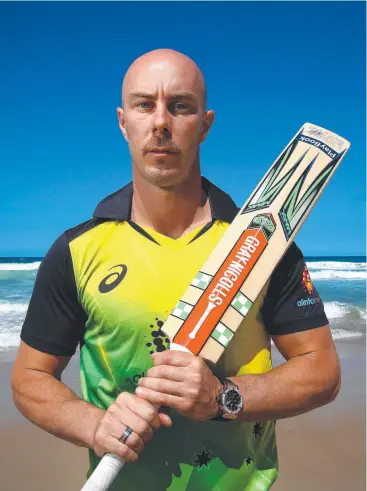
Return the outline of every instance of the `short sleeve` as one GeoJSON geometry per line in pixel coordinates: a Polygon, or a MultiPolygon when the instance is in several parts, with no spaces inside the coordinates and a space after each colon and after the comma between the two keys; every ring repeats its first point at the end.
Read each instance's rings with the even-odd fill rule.
{"type": "Polygon", "coordinates": [[[293,242],[286,254],[285,254],[272,275],[267,292],[265,296],[261,312],[266,329],[270,335],[275,335],[288,334],[320,327],[328,324],[328,320],[324,311],[323,303],[317,291],[312,282],[303,256],[300,250],[293,242]]]}
{"type": "Polygon", "coordinates": [[[69,245],[64,233],[53,244],[42,261],[37,274],[34,287],[21,333],[21,339],[28,345],[43,352],[60,356],[72,356],[75,352],[78,344],[82,341],[85,327],[86,315],[78,300],[73,268],[69,245]]]}

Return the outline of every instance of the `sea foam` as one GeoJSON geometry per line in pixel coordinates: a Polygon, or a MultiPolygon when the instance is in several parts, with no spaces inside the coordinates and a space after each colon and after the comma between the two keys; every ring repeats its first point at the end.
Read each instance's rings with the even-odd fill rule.
{"type": "Polygon", "coordinates": [[[366,263],[362,262],[358,263],[351,262],[331,261],[314,261],[316,262],[307,261],[307,266],[310,271],[319,270],[339,270],[352,271],[366,271],[366,263]]]}
{"type": "Polygon", "coordinates": [[[329,319],[336,319],[345,317],[349,315],[352,315],[357,318],[359,317],[362,320],[366,320],[366,311],[355,306],[348,304],[335,301],[330,302],[325,302],[324,305],[325,313],[329,319]]]}
{"type": "Polygon", "coordinates": [[[356,263],[352,262],[332,261],[307,261],[307,266],[310,272],[310,275],[313,280],[367,280],[366,262],[362,262],[356,263]]]}
{"type": "Polygon", "coordinates": [[[28,271],[37,270],[42,262],[34,262],[32,263],[0,263],[0,271],[28,271]]]}
{"type": "Polygon", "coordinates": [[[19,346],[20,340],[20,333],[18,332],[1,332],[0,330],[0,351],[3,351],[8,350],[11,348],[16,348],[19,346]]]}
{"type": "Polygon", "coordinates": [[[2,303],[0,301],[0,315],[3,314],[20,313],[24,313],[26,312],[28,308],[28,304],[26,303],[12,303],[8,302],[2,303]]]}
{"type": "Polygon", "coordinates": [[[366,271],[357,271],[335,270],[330,270],[314,271],[310,270],[310,275],[312,280],[345,280],[349,281],[350,280],[366,280],[367,276],[366,271]]]}

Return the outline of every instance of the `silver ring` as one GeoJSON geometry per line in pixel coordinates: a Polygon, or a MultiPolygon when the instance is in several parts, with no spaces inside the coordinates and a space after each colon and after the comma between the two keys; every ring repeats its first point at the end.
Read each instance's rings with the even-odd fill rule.
{"type": "Polygon", "coordinates": [[[130,427],[126,427],[125,431],[124,432],[120,438],[119,440],[123,443],[125,443],[129,437],[133,432],[133,431],[130,427]]]}

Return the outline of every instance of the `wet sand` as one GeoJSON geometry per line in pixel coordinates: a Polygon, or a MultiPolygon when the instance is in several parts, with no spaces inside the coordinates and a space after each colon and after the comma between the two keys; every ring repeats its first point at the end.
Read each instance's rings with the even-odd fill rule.
{"type": "MultiPolygon", "coordinates": [[[[366,416],[365,405],[366,382],[365,347],[363,339],[336,342],[342,366],[342,388],[338,397],[332,404],[298,417],[277,422],[277,436],[280,466],[280,475],[272,490],[277,491],[364,491],[366,487],[365,464],[366,460],[365,443],[366,427],[365,420],[366,416]]],[[[88,465],[86,449],[80,448],[53,437],[30,423],[17,411],[12,402],[9,383],[13,354],[0,355],[0,461],[1,491],[67,491],[79,491],[83,484],[88,465]]],[[[64,380],[68,384],[79,394],[79,383],[78,361],[76,357],[66,370],[64,380]]],[[[281,362],[280,355],[274,353],[275,364],[281,362]]]]}

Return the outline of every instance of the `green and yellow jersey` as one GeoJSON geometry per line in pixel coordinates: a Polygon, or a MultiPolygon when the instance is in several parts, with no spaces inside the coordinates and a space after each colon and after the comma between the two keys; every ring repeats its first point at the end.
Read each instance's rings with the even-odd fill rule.
{"type": "MultiPolygon", "coordinates": [[[[52,354],[68,356],[73,355],[79,343],[82,396],[85,400],[106,410],[122,391],[134,392],[139,380],[152,365],[151,353],[169,349],[169,341],[161,330],[165,320],[230,224],[238,210],[230,197],[203,178],[202,185],[209,198],[212,216],[211,222],[176,240],[131,222],[132,183],[99,203],[92,219],[65,232],[54,243],[40,266],[21,336],[24,342],[36,349],[52,354]]],[[[278,471],[274,421],[230,422],[211,421],[196,423],[172,411],[173,427],[159,429],[144,450],[138,462],[125,467],[113,484],[110,491],[256,491],[268,490],[276,479],[278,471]]],[[[319,298],[315,289],[306,289],[303,278],[306,266],[299,248],[292,245],[261,293],[216,367],[221,375],[261,374],[272,369],[270,343],[271,335],[310,329],[328,324],[321,301],[299,305],[304,296],[319,298]]],[[[90,450],[90,474],[99,462],[97,456],[90,450]]]]}

